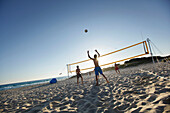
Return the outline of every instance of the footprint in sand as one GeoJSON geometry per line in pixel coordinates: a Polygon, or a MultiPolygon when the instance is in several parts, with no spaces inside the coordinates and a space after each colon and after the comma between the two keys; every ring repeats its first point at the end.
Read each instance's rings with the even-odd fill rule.
{"type": "Polygon", "coordinates": [[[135,100],[132,98],[126,97],[122,99],[124,100],[122,101],[132,102],[135,100]]]}
{"type": "Polygon", "coordinates": [[[156,111],[162,113],[164,110],[165,106],[158,106],[154,109],[156,109],[156,111]]]}
{"type": "Polygon", "coordinates": [[[122,104],[118,106],[117,109],[122,110],[124,110],[128,108],[129,106],[129,104],[122,104]]]}
{"type": "Polygon", "coordinates": [[[139,107],[131,111],[131,113],[139,113],[139,112],[142,108],[143,107],[139,107]]]}
{"type": "Polygon", "coordinates": [[[152,102],[158,97],[155,95],[150,95],[146,100],[150,102],[152,102]]]}
{"type": "Polygon", "coordinates": [[[122,103],[117,101],[113,104],[116,106],[120,105],[122,103]]]}
{"type": "Polygon", "coordinates": [[[156,91],[157,94],[163,93],[170,92],[170,88],[163,88],[161,89],[156,91]]]}
{"type": "Polygon", "coordinates": [[[145,95],[140,95],[139,97],[140,99],[144,99],[149,96],[148,95],[148,94],[143,94],[145,95]]]}
{"type": "Polygon", "coordinates": [[[134,108],[138,107],[137,106],[135,102],[134,102],[130,104],[129,109],[134,108]]]}
{"type": "Polygon", "coordinates": [[[143,101],[139,101],[141,102],[137,103],[138,106],[142,106],[141,105],[143,106],[147,104],[147,103],[143,101]]]}

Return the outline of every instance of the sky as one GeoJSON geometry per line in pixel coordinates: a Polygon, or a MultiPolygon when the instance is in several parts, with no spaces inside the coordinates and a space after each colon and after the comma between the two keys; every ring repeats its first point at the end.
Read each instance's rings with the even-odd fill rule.
{"type": "MultiPolygon", "coordinates": [[[[144,40],[149,37],[153,43],[161,50],[163,54],[157,53],[155,51],[155,55],[169,55],[170,53],[169,45],[170,39],[170,0],[95,0],[20,0],[0,0],[0,84],[14,83],[17,82],[35,80],[63,76],[67,76],[66,64],[72,63],[83,60],[88,59],[87,54],[87,50],[89,50],[91,55],[95,54],[94,50],[97,49],[101,55],[139,42],[144,40]],[[89,29],[87,33],[84,32],[85,29],[89,29]],[[63,75],[59,75],[62,71],[63,75]]],[[[116,56],[117,58],[124,57],[126,53],[133,56],[139,53],[131,51],[122,53],[116,56]]]]}

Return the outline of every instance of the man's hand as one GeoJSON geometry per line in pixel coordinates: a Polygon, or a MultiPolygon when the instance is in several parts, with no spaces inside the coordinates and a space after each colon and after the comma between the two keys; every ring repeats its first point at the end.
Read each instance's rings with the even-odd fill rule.
{"type": "Polygon", "coordinates": [[[87,52],[89,58],[93,60],[93,58],[91,58],[89,54],[89,49],[87,52]]]}
{"type": "Polygon", "coordinates": [[[96,53],[97,52],[99,58],[100,56],[100,55],[98,51],[96,50],[95,49],[96,53]]]}

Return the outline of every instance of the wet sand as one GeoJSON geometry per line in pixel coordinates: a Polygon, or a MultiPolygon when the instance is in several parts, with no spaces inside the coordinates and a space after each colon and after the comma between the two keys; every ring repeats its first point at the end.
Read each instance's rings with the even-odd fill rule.
{"type": "MultiPolygon", "coordinates": [[[[87,75],[83,75],[84,81],[84,85],[78,84],[76,78],[73,78],[61,81],[55,84],[44,84],[36,85],[14,89],[2,91],[0,91],[0,112],[22,112],[35,113],[40,112],[53,113],[57,112],[66,113],[119,113],[155,113],[166,113],[170,112],[170,64],[166,63],[159,63],[155,64],[145,64],[133,67],[126,68],[121,70],[120,68],[121,74],[116,74],[114,70],[110,71],[104,72],[110,83],[108,85],[104,78],[100,75],[99,82],[100,86],[95,86],[95,76],[92,72],[91,76],[87,75]]],[[[78,81],[81,82],[81,80],[78,81]]]]}

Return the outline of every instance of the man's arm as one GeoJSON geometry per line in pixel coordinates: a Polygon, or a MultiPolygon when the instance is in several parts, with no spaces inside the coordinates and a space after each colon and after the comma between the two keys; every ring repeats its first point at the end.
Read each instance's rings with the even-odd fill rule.
{"type": "Polygon", "coordinates": [[[81,71],[79,70],[80,75],[81,73],[81,71]]]}
{"type": "Polygon", "coordinates": [[[93,60],[94,59],[90,57],[89,52],[90,51],[87,51],[88,57],[93,60]]]}
{"type": "Polygon", "coordinates": [[[96,50],[95,49],[96,53],[97,52],[99,58],[100,56],[100,55],[98,51],[96,50]]]}
{"type": "Polygon", "coordinates": [[[78,70],[76,68],[76,74],[78,74],[78,70]]]}

